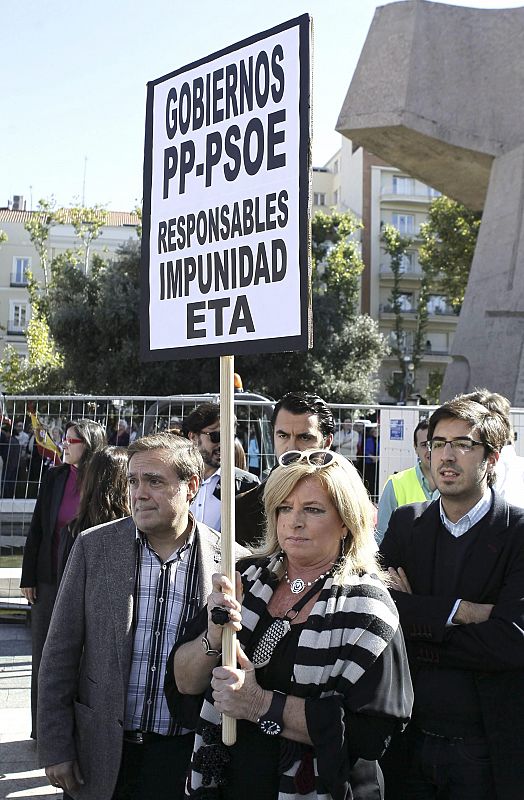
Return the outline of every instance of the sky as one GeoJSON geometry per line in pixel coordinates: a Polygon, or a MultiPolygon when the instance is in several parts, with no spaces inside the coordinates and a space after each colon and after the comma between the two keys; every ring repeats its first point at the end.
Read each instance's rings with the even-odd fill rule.
{"type": "MultiPolygon", "coordinates": [[[[335,131],[336,121],[377,6],[388,3],[371,0],[257,0],[89,0],[88,4],[67,0],[0,0],[0,51],[2,55],[2,82],[0,114],[0,208],[15,194],[22,194],[33,209],[40,198],[54,198],[58,206],[99,204],[113,211],[128,211],[141,202],[146,83],[249,36],[305,13],[312,14],[314,30],[313,109],[313,164],[320,167],[339,149],[340,137],[335,131]]],[[[461,1],[447,3],[486,9],[522,7],[524,0],[461,1]]]]}

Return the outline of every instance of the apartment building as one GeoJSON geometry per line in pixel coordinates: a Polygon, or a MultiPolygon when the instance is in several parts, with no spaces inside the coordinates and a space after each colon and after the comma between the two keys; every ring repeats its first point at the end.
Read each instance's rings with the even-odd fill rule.
{"type": "MultiPolygon", "coordinates": [[[[31,314],[31,310],[27,288],[27,271],[31,270],[39,280],[42,276],[39,259],[25,226],[30,217],[40,212],[27,210],[22,196],[16,196],[8,206],[0,209],[0,229],[6,233],[8,238],[6,242],[0,244],[0,358],[7,344],[12,345],[23,357],[27,352],[25,333],[31,314]]],[[[105,257],[117,251],[122,244],[137,239],[137,227],[139,220],[135,214],[123,212],[107,212],[107,220],[99,237],[92,242],[90,249],[90,258],[96,253],[105,257]]],[[[82,245],[75,233],[73,226],[69,223],[66,208],[64,223],[51,228],[48,243],[48,252],[50,261],[58,254],[69,249],[77,249],[82,245]]]]}
{"type": "Polygon", "coordinates": [[[313,167],[313,195],[312,208],[313,214],[319,211],[329,213],[330,209],[335,208],[339,211],[351,211],[358,217],[362,217],[362,183],[363,153],[362,148],[352,154],[352,145],[348,139],[342,138],[340,150],[322,167],[313,167]]]}
{"type": "MultiPolygon", "coordinates": [[[[450,360],[449,354],[458,318],[449,306],[445,297],[436,293],[430,297],[423,358],[415,374],[411,369],[414,337],[422,276],[418,253],[421,244],[420,225],[426,221],[430,203],[439,193],[416,179],[387,164],[373,155],[361,149],[353,153],[350,140],[342,139],[342,147],[322,168],[313,170],[313,199],[323,194],[327,201],[325,209],[347,210],[346,198],[351,198],[351,209],[362,219],[364,226],[361,236],[362,257],[365,265],[361,283],[361,310],[379,321],[380,330],[393,346],[396,342],[394,329],[395,321],[391,301],[393,278],[389,258],[381,241],[381,230],[385,224],[391,224],[412,241],[403,261],[401,280],[404,336],[399,344],[406,369],[402,369],[397,358],[391,355],[383,361],[380,371],[380,402],[396,402],[386,388],[394,381],[403,388],[404,394],[426,396],[432,372],[443,372],[450,360]],[[346,186],[346,180],[355,181],[352,187],[346,186]]],[[[313,203],[313,214],[321,207],[313,203]]]]}

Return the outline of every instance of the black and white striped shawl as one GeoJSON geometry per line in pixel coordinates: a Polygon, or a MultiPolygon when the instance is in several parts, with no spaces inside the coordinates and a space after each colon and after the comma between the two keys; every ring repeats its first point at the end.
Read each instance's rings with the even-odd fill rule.
{"type": "MultiPolygon", "coordinates": [[[[335,583],[333,577],[328,577],[300,634],[293,673],[295,696],[322,698],[336,695],[349,696],[352,687],[382,653],[394,636],[399,624],[397,611],[383,583],[374,575],[353,575],[343,586],[335,583]]],[[[279,557],[253,562],[243,573],[244,597],[242,609],[242,630],[238,636],[244,649],[248,649],[251,635],[271,598],[278,581],[276,574],[279,564],[279,557]]],[[[188,788],[189,796],[216,798],[217,781],[203,782],[202,765],[206,763],[206,757],[215,758],[210,752],[216,747],[217,736],[210,736],[210,728],[220,725],[220,714],[214,709],[210,689],[203,703],[199,725],[197,729],[188,788]]],[[[300,765],[298,760],[281,776],[278,800],[332,800],[317,771],[317,759],[314,758],[316,790],[306,795],[297,793],[294,777],[300,765]]]]}

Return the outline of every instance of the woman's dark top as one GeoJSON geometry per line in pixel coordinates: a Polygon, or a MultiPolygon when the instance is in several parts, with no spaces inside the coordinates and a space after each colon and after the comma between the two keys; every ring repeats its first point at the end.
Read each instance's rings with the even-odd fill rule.
{"type": "MultiPolygon", "coordinates": [[[[237,720],[237,743],[231,747],[231,761],[226,771],[227,783],[222,789],[221,793],[223,800],[237,800],[242,797],[252,800],[273,800],[277,798],[279,785],[278,769],[281,758],[281,750],[287,741],[280,737],[275,737],[262,733],[256,724],[245,720],[237,720]],[[256,764],[256,781],[250,770],[246,770],[245,765],[250,763],[256,764]]],[[[296,651],[303,624],[293,624],[289,632],[278,642],[268,666],[256,670],[257,681],[264,689],[277,690],[292,695],[292,677],[296,651]]],[[[247,654],[250,657],[262,635],[274,619],[267,610],[253,633],[253,644],[247,654]]]]}
{"type": "MultiPolygon", "coordinates": [[[[305,699],[306,720],[311,738],[316,744],[314,755],[324,784],[328,783],[330,793],[335,800],[352,797],[356,800],[377,800],[384,797],[376,759],[382,755],[390,737],[403,726],[411,707],[411,684],[401,632],[397,629],[389,645],[344,695],[339,690],[330,696],[319,697],[317,689],[304,698],[304,686],[294,681],[295,670],[308,654],[308,649],[297,645],[302,629],[312,630],[311,614],[303,624],[294,625],[276,647],[269,665],[263,669],[257,669],[256,679],[264,688],[275,689],[305,699]]],[[[282,789],[282,776],[295,764],[299,765],[295,778],[295,795],[299,796],[311,781],[311,755],[313,748],[293,742],[281,736],[271,737],[262,733],[254,723],[238,720],[237,744],[228,750],[232,757],[227,772],[229,783],[227,790],[221,785],[212,796],[234,800],[242,796],[252,800],[275,800],[282,789]]],[[[200,638],[207,628],[207,607],[186,625],[166,664],[165,692],[171,713],[184,727],[202,730],[200,713],[204,695],[181,695],[177,689],[174,673],[174,658],[176,650],[185,643],[200,638]]],[[[244,638],[246,655],[251,656],[263,632],[272,620],[265,607],[256,612],[260,619],[253,632],[244,638]]],[[[356,587],[351,596],[361,598],[365,592],[378,593],[381,605],[386,606],[388,597],[382,587],[356,581],[356,587]]],[[[342,611],[339,627],[352,628],[352,614],[342,611]]],[[[346,603],[346,587],[335,587],[334,591],[340,604],[346,603]]],[[[237,565],[246,581],[250,559],[237,565]]],[[[254,593],[246,587],[244,606],[254,593]]],[[[266,584],[273,580],[270,573],[262,573],[266,584]]],[[[311,653],[314,665],[323,661],[311,653]]],[[[256,569],[260,560],[252,559],[256,569]]],[[[373,618],[380,622],[380,618],[373,613],[373,618]]]]}
{"type": "Polygon", "coordinates": [[[53,536],[70,469],[68,464],[49,469],[44,476],[33,514],[24,549],[22,568],[21,587],[31,587],[36,586],[40,583],[54,584],[56,580],[56,568],[53,557],[53,536]]]}

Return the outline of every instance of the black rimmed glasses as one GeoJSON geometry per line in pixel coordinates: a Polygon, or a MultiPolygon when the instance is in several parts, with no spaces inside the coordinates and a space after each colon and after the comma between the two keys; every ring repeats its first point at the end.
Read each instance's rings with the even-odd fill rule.
{"type": "Polygon", "coordinates": [[[327,466],[336,460],[335,455],[332,451],[318,449],[320,450],[303,451],[293,450],[283,453],[278,460],[280,466],[287,466],[305,461],[312,466],[319,468],[327,466]]]}
{"type": "Polygon", "coordinates": [[[436,437],[427,441],[427,446],[430,452],[443,452],[446,445],[449,444],[451,449],[462,454],[466,454],[472,451],[475,446],[484,446],[484,444],[469,437],[458,437],[450,440],[446,440],[442,438],[436,437]]]}
{"type": "Polygon", "coordinates": [[[211,443],[216,444],[220,443],[220,430],[217,430],[209,432],[205,431],[200,431],[200,434],[203,434],[209,437],[211,443]]]}

